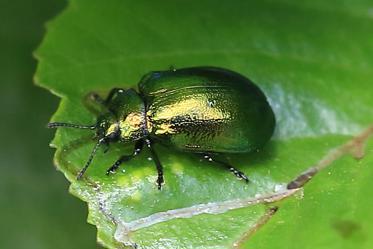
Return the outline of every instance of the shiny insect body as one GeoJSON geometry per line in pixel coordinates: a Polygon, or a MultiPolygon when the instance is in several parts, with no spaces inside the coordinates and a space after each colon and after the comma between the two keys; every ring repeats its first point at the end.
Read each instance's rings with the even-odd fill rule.
{"type": "Polygon", "coordinates": [[[88,126],[57,122],[49,123],[48,128],[66,127],[96,130],[98,141],[91,154],[86,164],[80,172],[77,178],[81,178],[87,169],[100,145],[116,142],[125,143],[135,143],[133,154],[121,156],[108,170],[107,174],[114,173],[122,163],[130,160],[140,153],[144,145],[149,149],[158,172],[157,183],[159,190],[164,182],[162,165],[153,147],[154,143],[158,142],[166,146],[190,153],[197,153],[210,162],[220,165],[232,172],[239,178],[248,181],[246,175],[225,161],[215,159],[215,154],[248,153],[260,149],[269,140],[273,133],[275,125],[275,119],[274,114],[263,92],[253,83],[242,75],[226,69],[211,67],[196,67],[175,70],[159,71],[150,72],[143,77],[138,85],[138,92],[132,89],[113,88],[105,99],[101,99],[97,94],[93,94],[94,98],[106,111],[100,114],[96,124],[88,126]]]}

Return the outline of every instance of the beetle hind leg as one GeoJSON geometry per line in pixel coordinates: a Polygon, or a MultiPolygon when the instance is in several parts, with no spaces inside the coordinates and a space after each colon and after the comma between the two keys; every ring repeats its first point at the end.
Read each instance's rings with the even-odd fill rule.
{"type": "Polygon", "coordinates": [[[222,166],[231,172],[238,178],[243,180],[247,183],[249,182],[249,178],[242,172],[231,165],[229,163],[222,161],[214,159],[210,154],[204,154],[202,158],[210,162],[215,163],[222,166]]]}
{"type": "Polygon", "coordinates": [[[163,167],[158,157],[158,156],[154,150],[152,145],[152,141],[149,139],[145,139],[147,146],[151,153],[153,161],[154,161],[157,171],[158,176],[157,178],[157,182],[158,190],[161,190],[162,186],[162,185],[164,182],[163,171],[163,167]]]}

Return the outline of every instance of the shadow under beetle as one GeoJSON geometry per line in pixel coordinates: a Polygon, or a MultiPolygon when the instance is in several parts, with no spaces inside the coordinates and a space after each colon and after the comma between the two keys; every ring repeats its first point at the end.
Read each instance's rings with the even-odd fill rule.
{"type": "Polygon", "coordinates": [[[231,153],[245,153],[254,151],[260,148],[269,140],[273,133],[275,125],[275,119],[274,114],[263,93],[253,82],[238,73],[225,69],[213,67],[195,67],[183,69],[151,72],[145,75],[138,84],[139,92],[129,89],[113,88],[104,100],[96,94],[91,94],[104,110],[99,116],[95,125],[81,125],[57,122],[48,123],[48,128],[65,127],[96,130],[98,140],[85,165],[77,176],[79,180],[88,168],[98,148],[103,144],[109,145],[114,142],[126,143],[135,142],[133,154],[122,156],[107,170],[107,174],[114,173],[122,163],[130,160],[140,153],[144,145],[149,149],[158,173],[157,184],[159,190],[164,182],[162,165],[153,147],[153,143],[157,142],[186,152],[199,153],[203,159],[222,166],[240,178],[248,182],[247,176],[226,162],[214,159],[213,155],[231,153]]]}

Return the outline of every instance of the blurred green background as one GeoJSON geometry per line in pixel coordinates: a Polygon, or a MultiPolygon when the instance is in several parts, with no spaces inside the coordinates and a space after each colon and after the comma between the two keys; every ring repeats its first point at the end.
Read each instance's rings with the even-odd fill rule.
{"type": "Polygon", "coordinates": [[[38,87],[34,86],[32,80],[36,65],[36,61],[31,54],[40,43],[45,32],[45,22],[53,17],[66,6],[66,1],[60,0],[0,0],[0,84],[1,136],[2,140],[0,154],[1,171],[0,178],[0,249],[7,249],[37,249],[52,248],[56,249],[97,248],[95,227],[86,223],[87,209],[85,204],[67,192],[68,184],[63,175],[55,170],[52,163],[54,150],[48,147],[55,131],[45,129],[45,125],[56,109],[59,101],[57,97],[38,87]]]}

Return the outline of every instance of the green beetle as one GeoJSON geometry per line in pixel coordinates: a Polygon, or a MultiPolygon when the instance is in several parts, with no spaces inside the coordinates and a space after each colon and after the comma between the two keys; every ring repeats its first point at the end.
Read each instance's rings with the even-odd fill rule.
{"type": "Polygon", "coordinates": [[[187,152],[198,153],[206,160],[224,167],[240,178],[248,182],[246,175],[228,163],[214,158],[215,154],[236,153],[247,153],[260,149],[272,136],[275,126],[275,119],[274,114],[262,91],[248,79],[238,73],[225,69],[213,67],[195,67],[175,70],[159,71],[150,72],[143,77],[138,85],[139,91],[116,88],[112,89],[105,100],[100,98],[97,94],[93,94],[94,98],[106,111],[99,116],[96,125],[80,125],[57,122],[49,123],[48,128],[65,127],[96,130],[98,140],[87,162],[78,175],[79,180],[87,169],[100,145],[115,142],[127,143],[134,142],[135,146],[132,154],[122,156],[107,170],[107,174],[114,173],[122,163],[130,160],[140,153],[144,145],[149,149],[158,172],[157,183],[159,190],[164,182],[162,165],[153,147],[153,143],[158,142],[164,145],[187,152]]]}

